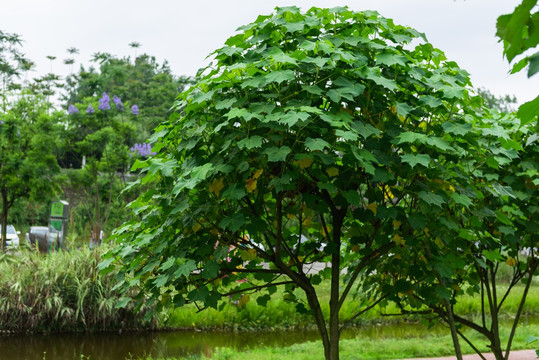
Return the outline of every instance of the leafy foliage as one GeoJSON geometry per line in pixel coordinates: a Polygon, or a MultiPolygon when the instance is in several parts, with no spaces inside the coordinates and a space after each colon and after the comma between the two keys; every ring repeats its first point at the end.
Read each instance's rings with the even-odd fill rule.
{"type": "MultiPolygon", "coordinates": [[[[500,16],[497,20],[497,35],[503,43],[504,47],[504,54],[510,63],[518,56],[524,53],[528,50],[536,48],[539,43],[539,11],[532,12],[537,9],[537,0],[523,0],[521,4],[516,7],[513,13],[500,16]]],[[[531,77],[539,71],[539,50],[533,54],[521,58],[513,67],[511,73],[516,73],[528,67],[527,76],[531,77]]],[[[523,125],[528,124],[539,117],[539,95],[536,98],[520,106],[518,113],[523,125]]]]}
{"type": "MultiPolygon", "coordinates": [[[[22,199],[33,198],[49,199],[59,188],[59,184],[53,179],[58,175],[59,167],[53,152],[54,148],[55,138],[46,134],[54,133],[55,122],[63,115],[58,113],[49,113],[49,104],[40,96],[23,92],[8,103],[0,114],[0,202],[2,206],[1,221],[2,229],[6,229],[9,209],[13,206],[15,202],[22,199]]],[[[2,240],[2,249],[6,241],[2,240]]],[[[6,239],[4,233],[1,239],[6,239]]]]}
{"type": "MultiPolygon", "coordinates": [[[[353,287],[358,287],[366,299],[375,295],[378,283],[368,280],[358,282],[360,275],[400,248],[421,246],[414,234],[422,233],[426,223],[450,229],[453,223],[443,221],[433,209],[460,204],[469,205],[470,198],[464,185],[457,190],[450,184],[466,168],[459,158],[473,143],[466,139],[471,131],[470,120],[478,116],[472,107],[481,101],[468,95],[469,75],[426,41],[424,35],[410,28],[397,25],[373,12],[354,13],[346,8],[324,9],[312,8],[304,14],[294,7],[276,9],[275,15],[261,16],[253,23],[239,28],[240,33],[228,39],[224,46],[213,53],[216,64],[200,71],[199,83],[178,96],[175,115],[156,129],[154,138],[157,157],[135,163],[133,169],[140,169],[151,188],[131,204],[134,218],[116,232],[117,246],[100,267],[107,269],[115,260],[122,264],[118,285],[124,289],[137,288],[140,293],[133,299],[138,307],[145,302],[180,305],[193,302],[203,307],[217,307],[220,297],[265,290],[270,297],[277,285],[284,285],[287,299],[294,302],[293,288],[300,287],[305,293],[309,310],[315,317],[324,345],[326,359],[337,359],[340,328],[339,310],[353,287]],[[331,280],[330,319],[325,322],[314,286],[325,276],[331,280]],[[330,266],[316,275],[307,270],[316,262],[330,262],[330,266]],[[133,273],[136,281],[124,281],[123,274],[133,273]]],[[[355,317],[400,289],[389,287],[369,301],[360,301],[355,317]]]]}

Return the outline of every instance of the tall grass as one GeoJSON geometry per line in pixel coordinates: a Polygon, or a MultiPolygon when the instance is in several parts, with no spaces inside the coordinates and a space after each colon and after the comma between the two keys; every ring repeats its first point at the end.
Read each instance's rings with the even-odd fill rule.
{"type": "Polygon", "coordinates": [[[78,249],[67,252],[62,251],[43,255],[34,250],[22,249],[15,253],[0,253],[0,331],[29,332],[82,331],[155,328],[157,324],[155,319],[144,321],[144,311],[134,314],[132,309],[116,309],[115,307],[120,295],[112,289],[114,285],[113,274],[102,275],[97,271],[97,264],[99,263],[101,250],[78,249]]]}
{"type": "MultiPolygon", "coordinates": [[[[242,308],[230,302],[220,311],[212,309],[207,309],[201,312],[194,306],[189,305],[171,310],[167,326],[175,328],[222,329],[237,329],[244,330],[278,328],[303,327],[315,326],[312,315],[308,313],[301,313],[296,310],[296,303],[283,300],[284,293],[278,290],[264,308],[256,303],[257,295],[251,295],[250,301],[246,303],[242,308]]],[[[384,307],[378,306],[372,309],[353,321],[350,325],[355,326],[372,323],[391,322],[404,319],[399,316],[389,316],[400,312],[394,303],[388,302],[384,307]]],[[[480,297],[465,295],[459,298],[453,311],[461,316],[472,318],[479,315],[481,308],[480,297]]],[[[518,307],[524,286],[517,285],[506,300],[501,310],[501,317],[513,318],[518,307]]],[[[539,314],[539,286],[532,286],[529,292],[524,310],[525,314],[539,314]]],[[[325,281],[316,287],[320,299],[322,310],[326,318],[329,319],[329,282],[325,281]]],[[[358,310],[358,303],[350,297],[343,305],[340,315],[342,322],[352,318],[358,310]]],[[[298,289],[294,292],[298,299],[306,301],[302,291],[298,289]]],[[[505,291],[506,285],[499,285],[499,292],[505,291]]]]}

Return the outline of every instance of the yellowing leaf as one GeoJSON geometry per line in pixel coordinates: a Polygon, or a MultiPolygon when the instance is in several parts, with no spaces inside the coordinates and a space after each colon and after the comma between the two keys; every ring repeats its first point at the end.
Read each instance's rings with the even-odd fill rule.
{"type": "Polygon", "coordinates": [[[258,170],[254,173],[252,178],[255,179],[256,179],[263,173],[263,169],[260,169],[258,170]]]}
{"type": "Polygon", "coordinates": [[[197,231],[201,229],[201,227],[200,223],[197,222],[197,224],[196,222],[192,229],[194,233],[195,232],[196,233],[197,231]]]}
{"type": "Polygon", "coordinates": [[[307,228],[308,226],[309,228],[312,223],[312,217],[308,216],[310,217],[306,217],[303,221],[303,223],[307,228]]]}
{"type": "Polygon", "coordinates": [[[331,177],[337,176],[339,173],[339,169],[334,167],[331,167],[326,170],[327,174],[331,177]]]}
{"type": "Polygon", "coordinates": [[[394,229],[398,229],[401,225],[402,224],[401,222],[397,220],[393,220],[392,224],[394,229]]]}
{"type": "Polygon", "coordinates": [[[295,218],[295,215],[293,214],[288,214],[285,216],[289,219],[291,219],[295,218]]]}
{"type": "Polygon", "coordinates": [[[405,241],[403,237],[398,234],[395,234],[392,239],[397,245],[404,245],[405,243],[405,241]]]}
{"type": "Polygon", "coordinates": [[[313,162],[313,160],[309,158],[304,158],[300,160],[297,163],[301,169],[303,169],[307,168],[311,166],[313,162]]]}
{"type": "Polygon", "coordinates": [[[445,246],[443,242],[440,237],[436,237],[435,242],[435,243],[438,247],[438,248],[442,249],[445,246]]]}
{"type": "Polygon", "coordinates": [[[351,249],[353,252],[357,252],[361,249],[359,245],[353,245],[352,247],[351,245],[351,249]]]}
{"type": "Polygon", "coordinates": [[[384,197],[386,200],[390,200],[394,198],[394,196],[391,191],[389,187],[390,186],[385,185],[381,186],[380,184],[379,187],[383,192],[384,193],[384,197]]]}
{"type": "Polygon", "coordinates": [[[253,178],[251,178],[246,180],[246,189],[251,193],[256,190],[257,184],[257,180],[253,178]]]}
{"type": "Polygon", "coordinates": [[[238,307],[243,308],[250,300],[250,296],[247,294],[243,294],[240,299],[238,303],[238,307]]]}
{"type": "Polygon", "coordinates": [[[257,257],[257,253],[255,249],[249,249],[247,250],[242,250],[240,251],[240,255],[241,259],[245,261],[249,261],[253,260],[257,257]]]}
{"type": "Polygon", "coordinates": [[[509,257],[508,259],[507,257],[506,264],[510,266],[515,266],[517,263],[516,259],[515,259],[511,257],[509,257]]]}
{"type": "Polygon", "coordinates": [[[213,180],[209,188],[210,192],[214,193],[215,195],[215,196],[219,197],[220,190],[221,191],[224,187],[223,180],[225,179],[222,177],[221,178],[213,180]]]}
{"type": "Polygon", "coordinates": [[[375,216],[377,212],[377,205],[376,203],[372,203],[367,206],[366,205],[366,209],[367,209],[374,213],[375,216]]]}

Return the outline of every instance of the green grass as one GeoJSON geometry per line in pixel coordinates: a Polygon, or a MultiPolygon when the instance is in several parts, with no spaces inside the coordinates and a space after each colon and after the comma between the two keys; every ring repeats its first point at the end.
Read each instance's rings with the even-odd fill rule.
{"type": "MultiPolygon", "coordinates": [[[[209,309],[199,312],[195,306],[187,306],[171,310],[166,326],[174,328],[221,329],[236,329],[245,330],[315,326],[311,314],[302,314],[296,311],[296,303],[283,301],[283,292],[277,291],[265,307],[259,306],[256,302],[256,296],[251,296],[251,300],[241,309],[229,302],[221,311],[209,309]]],[[[399,317],[386,316],[382,314],[393,314],[398,312],[397,308],[393,303],[389,303],[383,308],[377,307],[364,314],[351,324],[356,326],[368,323],[373,323],[398,321],[399,317]]],[[[468,295],[461,296],[455,307],[455,313],[462,316],[471,317],[477,316],[480,312],[481,307],[480,298],[468,295]]],[[[524,286],[519,285],[514,288],[502,307],[502,317],[510,318],[516,313],[524,286]]],[[[524,310],[526,314],[539,314],[539,286],[531,286],[524,310]]],[[[327,319],[329,312],[329,282],[324,282],[317,287],[323,311],[327,319]]],[[[341,311],[341,319],[345,320],[351,318],[357,309],[356,303],[350,298],[345,303],[341,311]]],[[[302,290],[295,290],[296,296],[300,299],[304,299],[302,290]]],[[[505,285],[500,285],[499,291],[505,290],[505,285]]]]}
{"type": "MultiPolygon", "coordinates": [[[[384,360],[423,357],[433,357],[454,355],[452,342],[450,335],[434,336],[427,334],[426,336],[420,337],[391,338],[379,339],[364,338],[344,339],[340,341],[340,360],[384,360]]],[[[240,351],[229,348],[219,348],[211,355],[194,355],[180,359],[221,360],[279,360],[283,359],[292,360],[323,360],[323,348],[320,341],[297,344],[287,347],[270,347],[256,348],[240,351]]],[[[526,338],[531,334],[539,334],[539,325],[524,325],[518,330],[512,350],[529,349],[530,345],[526,343],[526,338]]],[[[479,336],[468,333],[474,343],[478,345],[481,351],[488,351],[485,340],[479,336]]],[[[461,345],[464,353],[470,354],[474,352],[468,345],[461,341],[461,345]]],[[[509,333],[509,328],[502,328],[502,337],[505,339],[509,333]]],[[[152,358],[144,358],[149,360],[152,358]]]]}
{"type": "Polygon", "coordinates": [[[120,294],[112,290],[115,284],[112,274],[102,275],[97,271],[101,250],[91,251],[85,248],[67,252],[63,251],[46,254],[40,254],[35,250],[21,248],[18,252],[0,254],[0,331],[27,332],[84,331],[123,329],[152,328],[156,326],[156,320],[144,321],[144,311],[135,315],[130,309],[115,309],[120,294]]]}

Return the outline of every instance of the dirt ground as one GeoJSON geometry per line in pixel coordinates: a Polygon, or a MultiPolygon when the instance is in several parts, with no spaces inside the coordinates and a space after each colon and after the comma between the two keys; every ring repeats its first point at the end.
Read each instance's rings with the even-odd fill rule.
{"type": "MultiPolygon", "coordinates": [[[[511,351],[510,356],[510,360],[537,360],[538,358],[534,350],[522,350],[520,351],[511,351]]],[[[456,356],[449,356],[451,357],[428,358],[404,359],[402,360],[456,360],[456,356]]],[[[462,360],[481,360],[481,358],[477,355],[464,355],[462,360]]],[[[487,360],[496,360],[492,354],[486,354],[485,356],[487,360]]]]}

